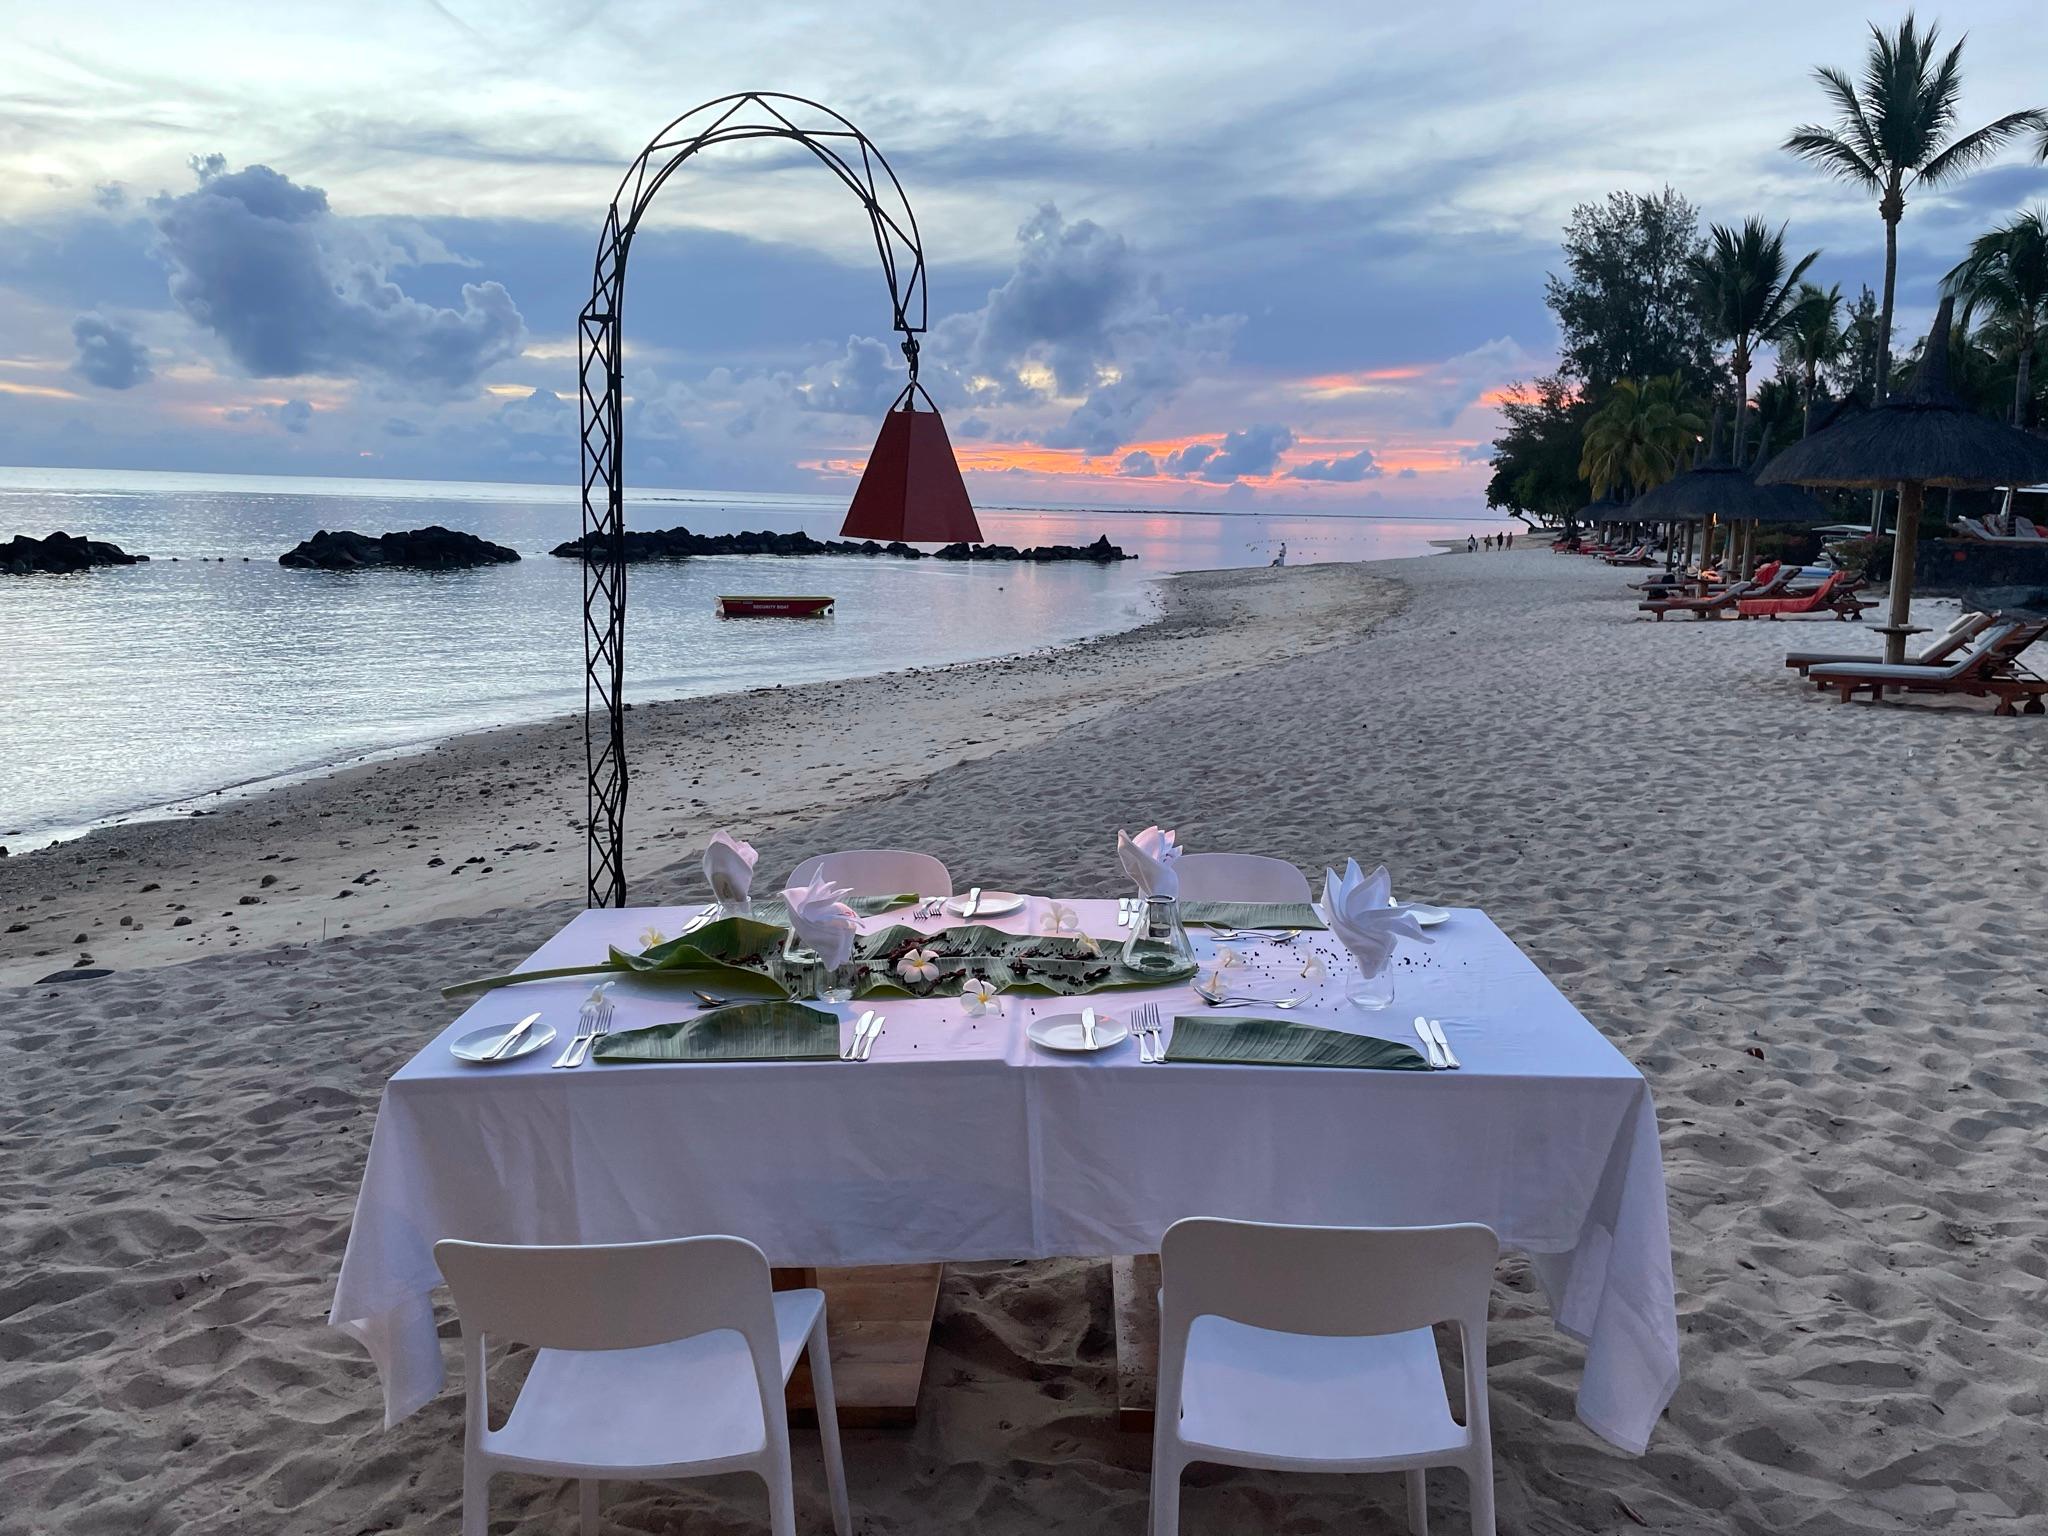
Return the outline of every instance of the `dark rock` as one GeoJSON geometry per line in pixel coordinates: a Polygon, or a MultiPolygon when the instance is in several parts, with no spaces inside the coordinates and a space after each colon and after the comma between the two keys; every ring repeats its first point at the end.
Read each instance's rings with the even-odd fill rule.
{"type": "Polygon", "coordinates": [[[58,531],[41,540],[22,534],[0,545],[0,574],[66,574],[104,566],[122,566],[148,562],[147,556],[129,554],[112,543],[89,540],[58,531]]]}
{"type": "Polygon", "coordinates": [[[114,974],[112,970],[101,968],[75,968],[45,976],[37,981],[35,985],[45,985],[94,980],[114,974]]]}
{"type": "Polygon", "coordinates": [[[390,566],[429,569],[457,569],[520,560],[516,551],[467,533],[432,525],[422,529],[372,536],[345,530],[336,532],[321,530],[278,558],[281,565],[291,568],[345,570],[390,566]]]}
{"type": "Polygon", "coordinates": [[[189,926],[193,920],[189,915],[181,915],[173,920],[172,927],[180,927],[189,926]]]}
{"type": "MultiPolygon", "coordinates": [[[[1019,560],[1043,563],[1074,561],[1105,563],[1138,558],[1111,544],[1105,535],[1086,546],[1056,545],[1020,549],[1009,545],[955,543],[932,554],[899,540],[883,544],[874,541],[818,540],[803,532],[750,531],[714,535],[698,534],[680,526],[666,530],[627,530],[622,538],[626,563],[735,554],[793,556],[836,555],[914,559],[933,558],[964,561],[1019,560]]],[[[604,536],[595,533],[557,545],[550,553],[562,558],[602,558],[605,553],[604,536]]]]}

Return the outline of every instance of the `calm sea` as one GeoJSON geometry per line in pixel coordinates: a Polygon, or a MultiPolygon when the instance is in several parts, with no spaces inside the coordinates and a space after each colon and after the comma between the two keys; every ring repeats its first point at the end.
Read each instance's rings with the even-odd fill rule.
{"type": "MultiPolygon", "coordinates": [[[[580,566],[545,552],[581,530],[572,487],[0,468],[0,539],[61,529],[150,555],[152,563],[67,577],[0,577],[0,840],[17,852],[95,822],[163,810],[191,797],[419,744],[452,733],[580,709],[583,693],[580,566]],[[320,528],[382,532],[432,523],[469,531],[519,550],[520,564],[449,573],[293,571],[277,566],[277,555],[320,528]]],[[[1427,554],[1429,538],[1464,533],[1464,525],[1381,518],[983,508],[983,533],[1005,544],[1083,543],[1102,533],[1142,558],[1110,568],[831,558],[725,557],[632,568],[627,649],[630,698],[648,700],[855,675],[1035,649],[1134,626],[1157,611],[1152,578],[1177,570],[1267,564],[1284,539],[1290,563],[1427,554]],[[814,621],[722,621],[714,611],[720,592],[828,592],[839,600],[835,617],[814,621]]],[[[844,501],[814,497],[650,491],[632,498],[629,525],[721,532],[770,527],[835,537],[844,501]]]]}

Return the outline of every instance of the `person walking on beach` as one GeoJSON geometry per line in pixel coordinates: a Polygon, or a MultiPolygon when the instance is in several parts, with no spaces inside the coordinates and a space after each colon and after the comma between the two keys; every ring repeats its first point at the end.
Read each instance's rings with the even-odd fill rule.
{"type": "Polygon", "coordinates": [[[1513,535],[1512,531],[1507,531],[1503,536],[1505,548],[1511,550],[1513,535]]]}
{"type": "Polygon", "coordinates": [[[1478,547],[1476,537],[1468,534],[1468,548],[1467,552],[1478,552],[1478,547]]]}

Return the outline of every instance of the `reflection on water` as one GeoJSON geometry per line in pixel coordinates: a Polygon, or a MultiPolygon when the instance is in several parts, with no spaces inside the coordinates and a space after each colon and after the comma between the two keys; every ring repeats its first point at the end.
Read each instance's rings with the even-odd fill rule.
{"type": "MultiPolygon", "coordinates": [[[[153,474],[0,470],[0,538],[61,528],[155,556],[151,564],[72,577],[1,578],[0,840],[14,840],[368,752],[580,707],[583,681],[579,566],[545,553],[581,528],[573,492],[563,488],[153,474]],[[276,565],[276,555],[321,527],[380,532],[437,522],[511,545],[527,557],[519,564],[448,573],[291,571],[276,565]]],[[[1015,545],[1086,542],[1103,533],[1142,558],[1113,567],[824,558],[726,557],[632,568],[627,649],[630,698],[673,697],[942,663],[1057,644],[1137,624],[1157,609],[1148,578],[1167,571],[1267,563],[1284,539],[1290,563],[1420,554],[1446,526],[1337,518],[1002,509],[982,513],[987,537],[1015,545]],[[714,610],[720,592],[825,592],[839,600],[836,616],[817,620],[721,620],[714,610]]],[[[815,497],[654,494],[631,503],[630,524],[716,532],[766,527],[834,537],[844,504],[815,497]]]]}

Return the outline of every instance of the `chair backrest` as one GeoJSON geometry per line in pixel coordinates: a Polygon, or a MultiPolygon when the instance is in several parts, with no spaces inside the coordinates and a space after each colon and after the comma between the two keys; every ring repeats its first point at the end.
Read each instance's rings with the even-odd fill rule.
{"type": "Polygon", "coordinates": [[[789,886],[809,885],[822,877],[849,888],[854,896],[870,896],[914,893],[924,898],[953,895],[954,889],[947,867],[933,855],[907,850],[852,850],[809,856],[798,864],[787,880],[789,886]]]}
{"type": "Polygon", "coordinates": [[[1967,641],[1993,621],[1993,615],[1973,610],[1965,610],[1922,649],[1917,659],[1923,664],[1945,660],[1967,641]]]}
{"type": "Polygon", "coordinates": [[[639,1348],[724,1329],[764,1338],[773,1352],[776,1336],[769,1266],[759,1247],[738,1237],[705,1236],[617,1245],[517,1246],[443,1240],[435,1244],[435,1258],[452,1293],[463,1328],[544,1348],[600,1350],[639,1348]]]}
{"type": "Polygon", "coordinates": [[[1946,675],[1959,677],[1980,665],[1998,665],[2008,661],[2031,642],[2032,637],[2023,636],[2026,626],[2014,620],[2000,620],[1987,626],[1947,661],[1946,675]]]}
{"type": "Polygon", "coordinates": [[[2013,519],[2015,536],[2037,540],[2048,538],[2031,520],[2015,515],[2013,519]]]}
{"type": "Polygon", "coordinates": [[[1268,1330],[1320,1336],[1363,1336],[1405,1332],[1447,1321],[1483,1330],[1499,1241],[1490,1229],[1477,1223],[1415,1228],[1350,1228],[1295,1226],[1194,1217],[1174,1223],[1161,1242],[1163,1332],[1184,1341],[1188,1323],[1209,1314],[1268,1330]]]}
{"type": "Polygon", "coordinates": [[[1263,855],[1204,852],[1183,854],[1174,864],[1180,898],[1200,901],[1304,902],[1313,900],[1312,886],[1306,876],[1291,862],[1263,855]]]}

